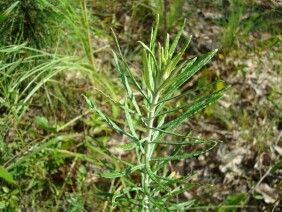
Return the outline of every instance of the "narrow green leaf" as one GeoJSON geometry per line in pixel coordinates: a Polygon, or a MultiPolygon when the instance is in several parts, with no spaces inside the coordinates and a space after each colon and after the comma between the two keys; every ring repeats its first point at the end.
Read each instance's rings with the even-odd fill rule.
{"type": "MultiPolygon", "coordinates": [[[[190,200],[185,202],[179,203],[180,202],[176,203],[172,203],[173,205],[167,208],[170,210],[186,210],[192,206],[195,202],[195,199],[192,200],[190,200]]],[[[170,204],[170,202],[166,202],[169,204],[170,204]]]]}
{"type": "MultiPolygon", "coordinates": [[[[156,177],[161,179],[163,184],[166,186],[171,186],[177,184],[187,184],[191,182],[187,182],[187,178],[188,180],[192,175],[191,173],[190,175],[178,178],[164,177],[156,175],[156,177]]],[[[154,193],[159,191],[161,189],[157,188],[155,190],[154,188],[154,193]]]]}
{"type": "MultiPolygon", "coordinates": [[[[87,148],[91,149],[89,150],[97,154],[98,153],[114,161],[115,161],[115,160],[120,162],[127,166],[132,167],[136,166],[135,165],[125,161],[121,159],[112,153],[107,149],[105,149],[107,148],[103,146],[101,147],[96,147],[91,144],[87,142],[85,144],[87,148]]],[[[118,166],[117,164],[114,165],[118,166]]]]}
{"type": "Polygon", "coordinates": [[[144,191],[146,195],[152,204],[160,209],[162,210],[160,211],[165,211],[169,212],[168,209],[163,206],[164,205],[164,201],[160,200],[161,199],[153,198],[152,196],[149,192],[148,188],[145,184],[145,191],[144,191]]]}
{"type": "Polygon", "coordinates": [[[223,95],[221,94],[215,94],[216,92],[213,93],[196,101],[192,103],[188,109],[182,114],[177,118],[173,120],[162,126],[163,129],[166,128],[165,130],[169,132],[170,131],[171,131],[177,127],[182,123],[189,117],[193,115],[204,108],[215,102],[219,99],[223,97],[223,95]]]}
{"type": "MultiPolygon", "coordinates": [[[[188,136],[180,134],[169,131],[164,130],[157,128],[149,128],[154,130],[154,133],[159,132],[160,132],[166,135],[170,135],[183,138],[184,138],[184,139],[188,136]]],[[[152,143],[157,143],[155,142],[149,142],[152,143]]],[[[188,133],[190,132],[189,130],[188,133]]]]}
{"type": "MultiPolygon", "coordinates": [[[[117,198],[119,202],[122,202],[127,203],[125,204],[124,205],[124,209],[123,207],[124,211],[126,209],[130,210],[130,206],[135,205],[138,207],[140,207],[140,202],[142,202],[142,199],[138,198],[134,198],[136,199],[121,196],[117,198]],[[127,208],[126,207],[125,205],[128,205],[128,204],[132,204],[127,208]]],[[[97,195],[98,195],[105,198],[113,198],[114,194],[106,192],[98,192],[97,195]]]]}
{"type": "MultiPolygon", "coordinates": [[[[170,74],[163,83],[163,84],[168,83],[174,79],[178,74],[182,72],[183,69],[186,69],[187,65],[191,65],[190,64],[192,65],[195,61],[197,59],[193,58],[195,59],[187,60],[183,61],[180,65],[178,65],[172,69],[170,67],[168,68],[172,70],[169,71],[170,74]]],[[[161,87],[160,88],[161,90],[161,87]]]]}
{"type": "Polygon", "coordinates": [[[123,202],[126,203],[122,205],[128,205],[130,202],[131,206],[124,207],[123,209],[126,210],[126,209],[130,211],[132,206],[140,207],[140,202],[142,202],[142,199],[136,199],[125,197],[119,197],[118,200],[119,202],[123,202]]]}
{"type": "Polygon", "coordinates": [[[14,181],[13,176],[8,170],[7,171],[4,167],[0,166],[0,178],[1,178],[7,182],[14,185],[17,185],[15,179],[14,181]]]}
{"type": "Polygon", "coordinates": [[[147,172],[147,173],[152,181],[154,182],[161,188],[168,192],[170,192],[168,188],[163,185],[160,181],[160,180],[157,179],[152,171],[148,160],[146,160],[145,164],[145,168],[147,172]]]}
{"type": "Polygon", "coordinates": [[[56,154],[56,157],[65,158],[71,157],[75,157],[77,159],[87,161],[92,163],[96,163],[97,161],[90,157],[89,157],[85,154],[78,153],[69,151],[65,149],[60,149],[48,148],[43,149],[50,152],[52,152],[52,155],[56,154]]]}
{"type": "Polygon", "coordinates": [[[140,116],[138,115],[140,114],[138,114],[134,111],[129,108],[130,107],[125,106],[122,104],[116,101],[108,95],[106,94],[102,91],[96,88],[94,89],[96,90],[111,101],[112,103],[121,108],[125,111],[128,111],[126,112],[136,115],[140,116]]]}
{"type": "Polygon", "coordinates": [[[157,67],[158,63],[157,62],[154,54],[147,45],[140,41],[137,42],[140,43],[143,47],[146,51],[147,49],[147,51],[151,57],[152,59],[153,57],[154,64],[156,68],[157,71],[159,69],[157,67]]]}
{"type": "Polygon", "coordinates": [[[166,38],[164,52],[165,50],[165,57],[166,59],[170,59],[169,56],[169,45],[170,39],[169,41],[170,37],[169,39],[169,34],[167,34],[166,38]]]}
{"type": "Polygon", "coordinates": [[[163,66],[162,68],[163,63],[161,62],[163,62],[161,58],[161,48],[162,48],[160,43],[158,41],[158,46],[157,47],[158,53],[157,51],[158,55],[157,54],[158,58],[158,66],[159,70],[162,70],[163,66]]]}
{"type": "MultiPolygon", "coordinates": [[[[168,95],[165,95],[161,101],[157,103],[158,105],[158,107],[156,111],[156,114],[158,114],[163,107],[165,102],[171,100],[175,98],[178,98],[184,95],[185,93],[178,95],[174,97],[170,97],[171,95],[172,94],[168,95]]],[[[179,70],[174,70],[171,74],[166,80],[163,84],[163,86],[160,86],[158,89],[158,91],[162,91],[162,87],[167,83],[171,83],[171,81],[173,81],[176,74],[179,70]]],[[[185,70],[187,69],[193,65],[197,58],[195,58],[193,59],[188,61],[184,68],[180,70],[181,74],[183,71],[181,70],[185,70]]]]}
{"type": "MultiPolygon", "coordinates": [[[[139,139],[134,127],[131,116],[127,110],[124,110],[126,119],[127,122],[130,130],[133,136],[139,140],[139,139]]],[[[125,108],[128,108],[127,101],[127,100],[126,98],[124,105],[125,108]]]]}
{"type": "Polygon", "coordinates": [[[130,79],[131,79],[135,86],[142,95],[146,100],[148,103],[148,100],[141,87],[138,83],[134,76],[131,72],[128,65],[125,60],[122,53],[119,45],[118,40],[115,33],[114,32],[112,28],[111,31],[112,29],[112,34],[113,34],[116,45],[118,49],[118,51],[125,67],[125,69],[129,75],[130,79]]]}
{"type": "Polygon", "coordinates": [[[114,193],[113,197],[112,198],[112,204],[115,208],[116,202],[116,200],[117,198],[129,193],[133,191],[140,191],[143,189],[139,187],[126,187],[128,188],[123,188],[114,193]]]}
{"type": "Polygon", "coordinates": [[[144,143],[146,139],[143,139],[137,142],[134,142],[127,144],[120,145],[116,146],[116,148],[126,150],[131,150],[137,148],[135,147],[140,147],[142,143],[144,143]]]}
{"type": "Polygon", "coordinates": [[[138,144],[136,142],[132,142],[132,143],[120,145],[116,146],[117,149],[128,150],[132,150],[136,148],[137,146],[138,148],[138,144]]]}
{"type": "MultiPolygon", "coordinates": [[[[168,101],[182,97],[187,94],[189,93],[193,93],[197,91],[203,90],[209,87],[214,86],[219,82],[225,83],[225,81],[219,80],[216,81],[211,83],[210,83],[204,86],[193,88],[195,89],[190,89],[185,91],[178,95],[162,100],[157,103],[157,105],[161,104],[168,101]]],[[[228,89],[230,87],[225,85],[224,88],[228,89]]],[[[218,88],[217,90],[219,90],[218,88]]]]}
{"type": "Polygon", "coordinates": [[[213,50],[202,57],[194,63],[193,64],[193,65],[185,70],[182,71],[175,79],[170,82],[163,85],[162,88],[167,91],[166,92],[164,96],[164,99],[169,98],[182,84],[188,80],[197,72],[214,56],[217,51],[218,50],[213,50]],[[169,90],[166,90],[167,89],[169,90]]]}
{"type": "Polygon", "coordinates": [[[149,63],[147,54],[145,49],[143,49],[143,77],[148,89],[153,93],[153,88],[154,84],[153,83],[153,79],[151,67],[149,63]]]}
{"type": "Polygon", "coordinates": [[[14,72],[17,68],[18,66],[22,64],[22,62],[24,59],[25,58],[20,58],[16,61],[14,61],[10,64],[8,65],[12,65],[6,70],[4,71],[7,73],[4,73],[9,75],[10,73],[12,76],[12,72],[14,72]]]}
{"type": "Polygon", "coordinates": [[[126,175],[128,175],[138,170],[142,170],[140,169],[144,168],[144,164],[140,164],[138,165],[137,165],[133,167],[120,171],[115,172],[111,172],[102,174],[97,174],[101,177],[106,178],[113,178],[122,177],[126,175]]]}
{"type": "Polygon", "coordinates": [[[165,85],[169,83],[174,77],[180,69],[181,68],[175,68],[181,59],[189,44],[191,40],[191,36],[189,36],[186,40],[179,53],[174,57],[172,59],[167,65],[164,70],[164,77],[162,77],[166,80],[164,82],[160,87],[160,90],[165,87],[165,85]],[[171,80],[167,81],[166,79],[168,78],[171,80]],[[169,77],[171,75],[170,79],[169,77]]]}
{"type": "Polygon", "coordinates": [[[161,200],[165,200],[169,198],[170,197],[180,194],[188,190],[197,186],[199,186],[199,184],[191,183],[190,184],[184,187],[185,188],[181,187],[178,187],[173,190],[170,194],[162,195],[164,196],[160,197],[161,200]]]}
{"type": "MultiPolygon", "coordinates": [[[[165,166],[170,162],[168,161],[163,161],[155,167],[153,171],[154,172],[156,172],[165,166]]],[[[182,148],[182,145],[178,145],[175,149],[170,155],[171,156],[176,156],[182,148]]]]}
{"type": "Polygon", "coordinates": [[[138,114],[142,116],[141,112],[138,105],[136,101],[133,93],[128,83],[128,81],[123,69],[121,66],[115,53],[113,51],[114,59],[115,60],[119,73],[120,71],[121,78],[124,86],[131,101],[134,107],[138,114]]]}
{"type": "Polygon", "coordinates": [[[154,29],[152,29],[152,35],[150,41],[150,50],[154,53],[155,48],[155,44],[158,30],[159,24],[159,15],[157,15],[156,18],[156,24],[154,29]]]}
{"type": "MultiPolygon", "coordinates": [[[[15,167],[21,164],[44,149],[61,141],[72,139],[75,136],[73,135],[59,135],[61,136],[57,136],[57,137],[50,140],[45,143],[44,143],[39,147],[33,150],[25,155],[24,155],[20,158],[13,164],[7,167],[7,170],[10,170],[15,167]]],[[[43,139],[42,143],[43,142],[44,142],[49,139],[43,139]]]]}
{"type": "Polygon", "coordinates": [[[165,114],[168,114],[188,107],[191,108],[195,106],[195,104],[198,104],[205,101],[209,101],[209,99],[216,95],[218,95],[222,93],[228,89],[230,87],[226,86],[228,87],[225,87],[220,90],[213,92],[212,93],[205,96],[191,103],[186,104],[182,105],[179,106],[170,110],[168,110],[162,113],[157,114],[157,116],[155,117],[161,116],[165,114]]]}
{"type": "Polygon", "coordinates": [[[185,26],[185,20],[181,28],[178,32],[173,41],[171,46],[169,50],[170,58],[172,57],[174,53],[180,38],[182,34],[182,32],[185,26]]]}
{"type": "Polygon", "coordinates": [[[161,140],[164,136],[168,134],[168,132],[170,133],[186,120],[189,117],[193,115],[200,110],[215,102],[222,97],[222,94],[218,94],[218,91],[208,95],[209,97],[208,99],[207,96],[200,99],[194,102],[187,111],[186,111],[177,118],[163,125],[162,126],[163,129],[160,130],[163,130],[164,128],[164,132],[157,137],[154,141],[155,142],[157,142],[161,140]],[[216,93],[215,97],[214,97],[211,95],[215,93],[216,93]]]}
{"type": "Polygon", "coordinates": [[[163,157],[156,157],[151,159],[151,161],[170,161],[175,160],[188,159],[193,157],[196,156],[203,154],[209,151],[214,148],[217,144],[216,142],[215,144],[208,148],[203,150],[197,151],[194,153],[189,154],[189,153],[179,155],[163,157]]]}
{"type": "Polygon", "coordinates": [[[6,10],[0,14],[0,23],[3,22],[7,17],[8,19],[8,17],[14,8],[18,5],[20,1],[17,1],[15,2],[8,8],[6,10]]]}
{"type": "MultiPolygon", "coordinates": [[[[145,153],[143,146],[141,145],[141,141],[139,141],[139,140],[138,136],[139,137],[136,132],[135,129],[134,125],[133,124],[132,119],[130,115],[126,110],[125,112],[125,116],[130,130],[132,134],[132,135],[138,139],[138,142],[135,141],[134,143],[139,147],[143,154],[145,153]]],[[[127,102],[126,100],[125,102],[125,106],[128,107],[127,102]]],[[[121,148],[119,149],[123,149],[125,148],[121,148]]]]}
{"type": "Polygon", "coordinates": [[[200,138],[196,138],[188,137],[188,139],[193,139],[197,141],[172,141],[156,142],[151,142],[149,143],[154,143],[166,145],[193,145],[198,144],[215,143],[219,143],[223,142],[220,140],[204,139],[200,138]]]}
{"type": "MultiPolygon", "coordinates": [[[[166,115],[163,115],[163,117],[162,115],[158,121],[158,125],[157,128],[159,128],[164,124],[166,117],[166,115]]],[[[152,145],[151,149],[148,154],[149,154],[150,159],[151,158],[154,152],[154,151],[156,144],[152,143],[149,144],[152,145]]],[[[160,131],[157,131],[153,132],[153,134],[152,141],[156,141],[155,140],[159,135],[160,131]]]]}
{"type": "Polygon", "coordinates": [[[127,136],[135,141],[138,141],[138,138],[135,137],[129,133],[122,129],[117,125],[110,119],[101,111],[92,103],[92,101],[85,96],[84,96],[86,100],[86,101],[90,107],[92,109],[96,111],[100,116],[102,118],[111,126],[116,130],[121,133],[127,136]]]}
{"type": "Polygon", "coordinates": [[[23,49],[24,49],[24,48],[27,43],[24,43],[20,45],[16,45],[6,46],[0,49],[0,53],[14,53],[19,51],[23,49]]]}

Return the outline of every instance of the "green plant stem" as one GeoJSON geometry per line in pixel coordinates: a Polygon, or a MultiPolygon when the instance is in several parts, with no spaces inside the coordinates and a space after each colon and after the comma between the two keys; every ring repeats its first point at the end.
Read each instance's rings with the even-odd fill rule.
{"type": "MultiPolygon", "coordinates": [[[[159,93],[158,93],[154,95],[153,96],[152,101],[151,101],[149,109],[148,120],[147,128],[146,132],[146,136],[147,140],[145,144],[145,164],[149,164],[150,162],[151,153],[152,149],[152,143],[151,145],[152,140],[152,136],[153,132],[152,128],[153,128],[155,117],[155,112],[157,105],[157,104],[159,97],[159,93]]],[[[150,211],[150,201],[148,195],[150,195],[150,186],[149,188],[150,182],[150,178],[147,172],[147,170],[145,167],[143,178],[143,188],[145,192],[145,196],[143,201],[144,209],[145,212],[150,211]]]]}

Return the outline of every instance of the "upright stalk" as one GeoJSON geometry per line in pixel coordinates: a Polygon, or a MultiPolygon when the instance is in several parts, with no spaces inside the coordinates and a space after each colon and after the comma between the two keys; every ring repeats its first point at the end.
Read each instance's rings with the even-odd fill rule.
{"type": "MultiPolygon", "coordinates": [[[[151,153],[152,149],[152,143],[151,145],[152,140],[154,123],[155,118],[155,112],[157,103],[159,98],[159,94],[158,93],[154,95],[153,96],[151,103],[150,101],[149,109],[147,125],[146,136],[145,151],[144,162],[145,164],[149,164],[150,162],[151,153]]],[[[144,205],[144,210],[145,212],[149,212],[150,210],[150,201],[148,195],[150,195],[150,186],[149,186],[151,181],[146,168],[144,170],[143,180],[142,178],[143,186],[143,188],[145,192],[145,195],[143,203],[144,205]]]]}
{"type": "MultiPolygon", "coordinates": [[[[126,102],[122,108],[125,112],[125,116],[130,132],[121,128],[93,104],[90,100],[85,98],[89,105],[107,122],[116,130],[130,138],[133,142],[126,144],[116,146],[127,151],[135,150],[137,154],[137,163],[129,163],[120,159],[122,162],[129,165],[128,169],[115,171],[111,170],[108,173],[100,174],[101,177],[110,178],[124,177],[138,170],[141,171],[141,185],[136,185],[129,179],[130,187],[122,186],[124,187],[113,192],[112,205],[115,206],[122,196],[129,195],[132,191],[136,191],[136,195],[139,204],[140,194],[142,200],[140,208],[142,211],[149,212],[157,208],[161,211],[170,211],[175,209],[179,211],[184,211],[192,205],[194,200],[178,203],[177,195],[178,195],[195,186],[182,178],[175,178],[167,173],[167,164],[169,161],[186,159],[203,154],[210,150],[221,141],[215,140],[185,137],[176,133],[172,133],[177,140],[170,140],[166,141],[165,136],[170,134],[175,130],[188,118],[200,110],[221,98],[226,87],[208,94],[190,103],[179,106],[173,109],[166,110],[163,107],[169,100],[180,97],[184,94],[175,96],[173,94],[203,66],[207,63],[216,52],[216,50],[210,52],[203,56],[197,61],[194,59],[181,62],[181,58],[187,48],[191,38],[189,35],[179,53],[175,53],[177,45],[185,26],[185,22],[170,45],[170,39],[167,35],[164,46],[158,45],[158,50],[157,55],[155,55],[157,31],[157,27],[152,30],[150,44],[149,46],[140,41],[143,48],[143,79],[145,83],[144,89],[148,89],[148,93],[144,95],[142,87],[138,83],[129,68],[122,55],[121,50],[117,42],[118,49],[121,55],[122,61],[120,61],[114,52],[114,58],[123,84],[134,109],[133,113],[126,102]],[[143,136],[138,136],[134,128],[136,127],[131,117],[135,112],[142,120],[146,120],[145,126],[146,130],[143,136]],[[179,153],[182,146],[199,143],[206,144],[209,146],[205,149],[191,153],[179,153]],[[140,102],[136,101],[134,93],[129,83],[131,81],[134,83],[135,87],[141,94],[148,103],[146,108],[146,112],[141,111],[139,107],[140,102]],[[170,155],[162,154],[155,156],[154,153],[157,145],[171,145],[174,150],[170,155]],[[165,123],[165,117],[175,111],[179,111],[184,108],[186,109],[178,117],[165,123]],[[162,176],[158,175],[158,170],[161,170],[162,176]],[[165,195],[160,191],[166,191],[165,195]],[[127,75],[131,80],[127,80],[127,75]]],[[[107,97],[113,102],[116,103],[111,97],[107,97]]],[[[132,202],[136,208],[135,199],[132,202]]],[[[127,200],[132,200],[129,196],[127,200]]],[[[156,26],[158,26],[158,17],[156,26]]],[[[120,207],[124,207],[123,203],[120,207]]]]}

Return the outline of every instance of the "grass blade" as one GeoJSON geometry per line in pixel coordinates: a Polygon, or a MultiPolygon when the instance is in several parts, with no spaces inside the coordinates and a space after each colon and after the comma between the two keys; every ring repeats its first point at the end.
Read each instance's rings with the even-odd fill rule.
{"type": "Polygon", "coordinates": [[[16,2],[12,4],[12,5],[3,12],[0,14],[0,23],[3,22],[7,17],[8,19],[8,17],[14,8],[18,5],[20,1],[16,1],[16,2]]]}
{"type": "MultiPolygon", "coordinates": [[[[61,135],[48,141],[36,149],[20,158],[20,159],[13,164],[7,167],[7,170],[10,170],[26,161],[26,160],[30,158],[44,149],[51,145],[53,145],[59,142],[60,141],[69,140],[67,139],[73,138],[73,136],[67,135],[61,135]]],[[[47,140],[48,139],[44,139],[43,142],[47,140]]]]}

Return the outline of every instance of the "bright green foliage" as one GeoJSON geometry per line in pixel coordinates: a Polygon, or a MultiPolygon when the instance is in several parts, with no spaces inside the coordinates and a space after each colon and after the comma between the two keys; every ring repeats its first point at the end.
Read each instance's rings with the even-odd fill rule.
{"type": "MultiPolygon", "coordinates": [[[[97,112],[104,120],[116,130],[131,139],[132,143],[117,146],[117,148],[129,151],[135,150],[137,159],[137,164],[131,164],[127,169],[111,171],[98,176],[108,178],[126,177],[135,172],[141,172],[141,185],[130,183],[131,185],[118,190],[111,194],[113,206],[120,205],[117,203],[125,197],[129,198],[127,202],[133,203],[128,208],[138,208],[144,211],[149,211],[156,207],[163,211],[180,210],[184,210],[188,208],[193,204],[193,199],[186,202],[180,202],[176,203],[174,196],[194,187],[197,185],[188,182],[186,177],[176,178],[168,174],[166,167],[169,161],[176,160],[185,159],[200,155],[214,148],[221,141],[190,137],[189,133],[182,135],[174,132],[186,119],[221,98],[227,87],[224,87],[194,101],[170,110],[165,109],[166,103],[175,98],[184,97],[181,95],[173,96],[180,87],[196,73],[213,57],[217,50],[211,51],[199,59],[190,59],[181,61],[191,39],[191,37],[187,38],[179,52],[175,53],[176,47],[184,28],[184,24],[171,44],[169,35],[167,35],[164,46],[156,42],[158,23],[157,19],[157,25],[152,31],[149,45],[139,42],[143,50],[143,72],[144,88],[138,81],[131,72],[123,56],[118,43],[117,44],[121,59],[121,62],[115,53],[113,53],[116,64],[129,100],[130,104],[125,101],[124,105],[119,106],[124,112],[129,131],[120,127],[100,110],[87,98],[86,99],[91,108],[97,112]],[[182,147],[188,145],[194,145],[199,143],[206,144],[206,148],[195,152],[185,153],[181,153],[182,147]],[[160,155],[155,150],[162,145],[170,145],[174,150],[171,154],[167,153],[160,155]],[[138,118],[146,130],[143,134],[140,135],[133,123],[133,118],[138,118]],[[166,117],[172,113],[173,112],[183,110],[182,114],[170,121],[166,121],[166,117]],[[136,89],[143,96],[145,105],[141,102],[137,101],[134,90],[136,89]],[[174,140],[168,140],[166,135],[174,136],[174,140]],[[134,197],[130,196],[134,193],[134,197]]],[[[118,41],[114,34],[116,42],[118,41]]]]}

